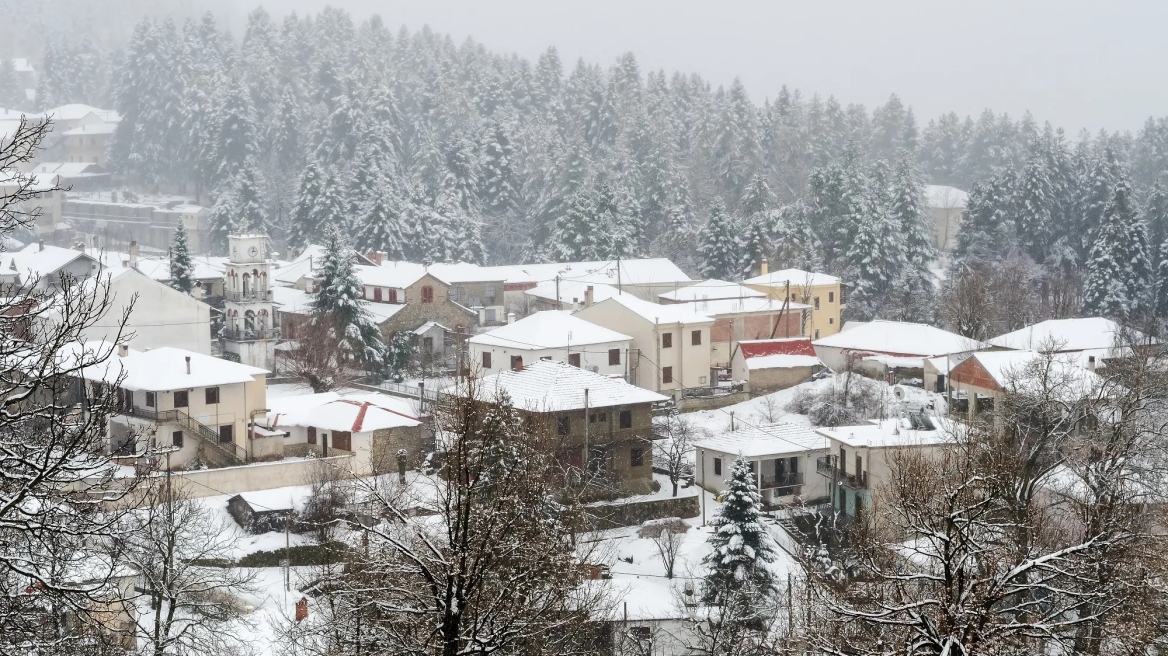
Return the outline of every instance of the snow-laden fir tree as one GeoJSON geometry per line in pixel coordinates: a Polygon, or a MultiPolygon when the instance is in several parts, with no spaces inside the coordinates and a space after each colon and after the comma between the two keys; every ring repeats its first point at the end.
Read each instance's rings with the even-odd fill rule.
{"type": "Polygon", "coordinates": [[[740,245],[741,253],[740,277],[747,278],[759,275],[762,259],[768,256],[771,249],[771,242],[770,235],[775,231],[774,226],[777,222],[777,212],[772,210],[763,210],[744,216],[742,226],[742,232],[740,245]]]}
{"type": "Polygon", "coordinates": [[[338,172],[334,170],[327,173],[320,188],[320,193],[317,197],[311,211],[309,219],[313,229],[313,235],[316,239],[325,234],[329,227],[335,228],[342,234],[349,234],[353,227],[349,225],[349,213],[345,198],[344,187],[338,172]]]}
{"type": "Polygon", "coordinates": [[[327,229],[323,260],[318,276],[318,288],[311,303],[311,320],[316,327],[324,329],[321,333],[329,343],[316,346],[333,350],[332,356],[340,366],[359,368],[368,366],[377,367],[384,361],[384,345],[380,331],[364,306],[362,287],[355,268],[355,254],[348,241],[334,226],[327,229]]]}
{"type": "Polygon", "coordinates": [[[1103,221],[1105,211],[1113,199],[1115,189],[1120,173],[1114,154],[1110,148],[1105,148],[1104,152],[1093,155],[1086,164],[1086,169],[1078,183],[1077,216],[1070,222],[1068,240],[1075,251],[1079,263],[1084,264],[1088,261],[1094,234],[1103,221]]]}
{"type": "Polygon", "coordinates": [[[1035,154],[1027,162],[1019,181],[1013,206],[1015,214],[1015,228],[1022,250],[1036,262],[1041,263],[1045,260],[1055,227],[1053,207],[1056,200],[1047,165],[1044,159],[1035,154]]]}
{"type": "Polygon", "coordinates": [[[1084,285],[1084,304],[1086,309],[1094,313],[1121,321],[1139,319],[1151,300],[1153,276],[1146,249],[1147,239],[1143,223],[1137,220],[1130,189],[1126,180],[1122,179],[1116,184],[1112,199],[1105,210],[1087,265],[1087,274],[1084,285]]]}
{"type": "Polygon", "coordinates": [[[482,239],[482,222],[464,214],[461,219],[458,248],[456,260],[479,265],[485,265],[486,255],[482,239]]]}
{"type": "Polygon", "coordinates": [[[932,218],[924,198],[924,189],[913,163],[904,153],[895,166],[891,181],[889,214],[892,225],[903,245],[904,268],[898,281],[894,283],[895,303],[899,320],[926,323],[931,323],[935,313],[936,287],[930,265],[937,255],[932,224],[932,218]]]}
{"type": "Polygon", "coordinates": [[[318,237],[320,226],[314,223],[314,211],[323,188],[324,180],[324,174],[316,160],[310,160],[306,166],[301,176],[297,200],[292,216],[292,220],[288,235],[289,246],[298,252],[318,237]]]}
{"type": "Polygon", "coordinates": [[[809,210],[802,201],[783,207],[779,212],[771,239],[772,247],[769,266],[775,270],[794,268],[810,272],[820,272],[824,269],[823,247],[808,218],[809,210]]]}
{"type": "Polygon", "coordinates": [[[391,260],[401,260],[405,255],[403,250],[404,242],[400,205],[402,201],[386,181],[374,193],[373,199],[366,212],[359,220],[356,242],[361,249],[367,251],[379,251],[387,253],[391,260]]]}
{"type": "Polygon", "coordinates": [[[194,282],[192,278],[193,270],[193,265],[186,232],[183,222],[179,221],[175,233],[170,256],[169,267],[171,286],[184,293],[189,294],[194,290],[194,282]]]}
{"type": "Polygon", "coordinates": [[[701,232],[698,250],[703,259],[701,273],[702,277],[726,280],[740,280],[741,256],[738,221],[726,210],[725,204],[720,197],[716,197],[710,207],[708,220],[701,232]]]}
{"type": "Polygon", "coordinates": [[[600,249],[597,225],[597,211],[595,194],[591,188],[584,188],[575,193],[568,202],[564,212],[555,223],[551,253],[553,260],[568,262],[595,260],[600,249]]]}
{"type": "Polygon", "coordinates": [[[408,332],[397,331],[390,340],[385,351],[385,371],[390,380],[397,383],[403,383],[407,375],[413,350],[408,332]]]}
{"type": "Polygon", "coordinates": [[[743,456],[738,456],[731,467],[728,489],[722,493],[723,502],[716,517],[711,521],[714,531],[707,540],[712,552],[705,557],[707,594],[716,599],[727,591],[748,585],[764,588],[771,586],[772,574],[767,565],[775,560],[774,546],[771,538],[761,519],[760,506],[761,500],[756,484],[755,474],[743,456]]]}
{"type": "Polygon", "coordinates": [[[861,210],[855,220],[857,227],[844,256],[847,266],[846,278],[852,285],[846,310],[849,319],[866,321],[880,318],[887,305],[887,300],[894,290],[894,286],[901,277],[905,265],[903,236],[899,234],[899,227],[891,219],[886,209],[876,205],[872,198],[867,197],[860,206],[861,210]]]}
{"type": "MultiPolygon", "coordinates": [[[[1019,250],[1015,237],[1015,227],[1012,220],[1014,195],[1012,187],[1015,175],[1012,170],[1008,169],[998,174],[974,184],[969,193],[962,224],[957,234],[952,254],[952,270],[971,264],[997,262],[1019,250]]],[[[955,273],[949,278],[956,279],[955,273]]]]}
{"type": "Polygon", "coordinates": [[[264,182],[254,158],[249,157],[236,175],[235,186],[235,194],[238,217],[236,222],[239,230],[245,233],[258,234],[271,234],[272,228],[268,219],[266,205],[263,193],[264,182]]]}
{"type": "Polygon", "coordinates": [[[214,201],[208,214],[210,237],[212,244],[221,251],[226,249],[228,241],[228,235],[239,233],[239,199],[237,193],[237,180],[233,179],[225,182],[213,196],[214,201]]]}

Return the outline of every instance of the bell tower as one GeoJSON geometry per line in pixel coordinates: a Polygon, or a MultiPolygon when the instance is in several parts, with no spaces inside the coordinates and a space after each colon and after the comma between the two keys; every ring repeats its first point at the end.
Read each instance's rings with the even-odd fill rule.
{"type": "Polygon", "coordinates": [[[271,270],[274,262],[269,258],[269,239],[263,234],[229,235],[229,259],[226,265],[224,289],[224,319],[223,338],[225,351],[237,354],[241,363],[272,370],[274,366],[274,347],[279,335],[275,325],[271,287],[271,270]]]}

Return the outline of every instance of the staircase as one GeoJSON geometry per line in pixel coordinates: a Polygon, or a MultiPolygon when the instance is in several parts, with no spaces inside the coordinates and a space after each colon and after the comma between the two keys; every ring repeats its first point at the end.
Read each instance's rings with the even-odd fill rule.
{"type": "Polygon", "coordinates": [[[133,406],[129,406],[122,409],[124,414],[161,423],[177,424],[193,435],[197,435],[217,459],[224,461],[225,466],[245,464],[247,459],[245,450],[233,442],[220,442],[218,432],[195,419],[182,410],[157,411],[152,409],[133,406]]]}

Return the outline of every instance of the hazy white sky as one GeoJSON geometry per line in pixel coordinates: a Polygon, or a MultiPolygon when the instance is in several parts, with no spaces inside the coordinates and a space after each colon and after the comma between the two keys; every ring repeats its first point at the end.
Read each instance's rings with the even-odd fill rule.
{"type": "MultiPolygon", "coordinates": [[[[819,0],[671,0],[330,0],[359,19],[376,12],[394,29],[404,24],[414,29],[427,25],[460,41],[469,35],[491,49],[534,58],[551,44],[558,48],[568,70],[579,56],[608,65],[618,54],[632,50],[644,70],[660,68],[698,73],[719,85],[740,77],[757,100],[774,96],[782,84],[873,107],[894,92],[914,108],[921,123],[947,110],[976,115],[987,106],[1017,117],[1026,109],[1073,134],[1082,128],[1137,129],[1147,117],[1168,115],[1168,85],[1164,81],[1168,56],[1168,1],[1125,2],[1077,0],[960,2],[905,0],[831,2],[819,0]]],[[[324,0],[265,0],[271,13],[317,11],[326,4],[324,0]]]]}

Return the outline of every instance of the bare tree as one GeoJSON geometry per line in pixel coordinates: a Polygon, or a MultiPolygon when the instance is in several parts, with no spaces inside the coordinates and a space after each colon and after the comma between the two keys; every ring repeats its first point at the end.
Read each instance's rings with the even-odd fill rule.
{"type": "Polygon", "coordinates": [[[365,490],[376,513],[373,525],[362,529],[344,575],[334,582],[316,620],[307,622],[289,637],[300,653],[384,653],[449,656],[492,653],[565,654],[580,653],[590,614],[604,607],[604,589],[585,584],[587,547],[577,538],[583,528],[581,507],[572,500],[552,497],[558,483],[546,434],[534,433],[506,398],[478,399],[470,379],[464,394],[442,398],[434,422],[442,448],[440,477],[432,489],[434,516],[414,517],[398,504],[401,497],[381,498],[377,489],[365,490]]]}
{"type": "MultiPolygon", "coordinates": [[[[85,373],[106,370],[120,333],[101,346],[81,347],[81,339],[112,307],[107,286],[99,280],[79,281],[65,275],[49,280],[15,280],[5,284],[0,297],[0,645],[16,653],[96,650],[102,627],[85,628],[76,623],[98,619],[90,610],[105,605],[118,567],[111,560],[93,559],[81,574],[76,559],[115,532],[119,512],[112,509],[122,487],[111,485],[115,471],[107,457],[106,421],[121,408],[122,396],[116,373],[107,378],[112,384],[86,384],[85,373]]],[[[31,229],[41,212],[36,199],[44,189],[34,187],[34,178],[19,171],[31,161],[49,129],[49,123],[22,121],[14,132],[0,140],[0,176],[6,184],[0,192],[0,243],[16,229],[31,229]]]]}
{"type": "Polygon", "coordinates": [[[684,535],[689,529],[689,525],[678,517],[646,521],[638,531],[638,537],[652,539],[663,564],[666,578],[670,579],[674,577],[676,563],[684,535]]]}
{"type": "Polygon", "coordinates": [[[678,493],[678,484],[688,471],[692,472],[692,463],[693,443],[702,437],[702,431],[690,420],[674,410],[668,415],[655,421],[657,436],[665,439],[656,447],[660,456],[658,461],[666,471],[672,486],[672,496],[676,497],[678,493]]]}
{"type": "Polygon", "coordinates": [[[246,643],[246,608],[240,596],[251,591],[254,576],[250,571],[231,566],[233,532],[197,500],[189,498],[182,486],[168,475],[154,479],[142,499],[144,506],[140,513],[125,517],[124,538],[112,544],[111,555],[116,562],[124,563],[137,572],[142,587],[128,592],[124,601],[147,611],[135,617],[136,635],[147,652],[154,655],[222,653],[231,647],[246,643]]]}
{"type": "Polygon", "coordinates": [[[956,272],[946,285],[940,297],[940,313],[943,320],[953,331],[966,337],[980,341],[992,336],[994,328],[994,318],[995,312],[989,292],[991,285],[991,273],[983,266],[976,265],[972,266],[966,265],[956,272]]]}

